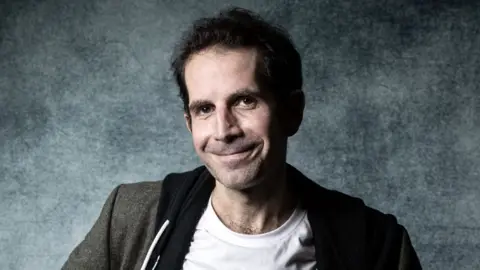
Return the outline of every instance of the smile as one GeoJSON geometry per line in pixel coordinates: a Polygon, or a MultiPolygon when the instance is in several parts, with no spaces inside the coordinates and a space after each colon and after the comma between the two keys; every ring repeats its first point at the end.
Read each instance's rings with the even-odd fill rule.
{"type": "Polygon", "coordinates": [[[249,158],[256,148],[257,147],[253,146],[243,151],[239,152],[228,155],[224,155],[220,156],[219,157],[222,162],[231,166],[237,165],[245,161],[249,158]]]}

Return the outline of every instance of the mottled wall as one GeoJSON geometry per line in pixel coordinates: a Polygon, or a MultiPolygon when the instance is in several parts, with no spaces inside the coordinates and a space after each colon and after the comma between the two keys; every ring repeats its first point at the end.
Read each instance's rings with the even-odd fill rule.
{"type": "MultiPolygon", "coordinates": [[[[290,143],[289,161],[322,185],[364,198],[367,204],[396,215],[408,229],[425,269],[480,269],[480,103],[479,96],[480,32],[480,6],[459,0],[454,4],[435,4],[431,1],[355,1],[249,1],[231,1],[231,3],[258,11],[267,18],[283,25],[290,31],[304,59],[305,90],[308,97],[304,125],[290,143]]],[[[6,1],[0,5],[0,269],[58,269],[91,226],[108,194],[116,185],[125,182],[161,179],[167,172],[187,170],[199,164],[183,122],[180,102],[168,70],[168,57],[180,32],[197,16],[208,15],[225,6],[222,1],[87,0],[83,1],[48,0],[44,1],[6,1]]]]}

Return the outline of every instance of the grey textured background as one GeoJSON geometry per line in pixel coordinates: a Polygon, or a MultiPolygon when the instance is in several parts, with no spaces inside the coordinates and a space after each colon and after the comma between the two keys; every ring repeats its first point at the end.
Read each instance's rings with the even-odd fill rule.
{"type": "MultiPolygon", "coordinates": [[[[480,60],[480,7],[472,2],[406,1],[256,1],[231,1],[230,3],[258,11],[267,18],[286,27],[292,35],[303,57],[307,104],[304,122],[300,131],[291,141],[288,159],[294,165],[324,186],[362,197],[371,206],[396,215],[407,228],[425,269],[480,269],[480,131],[479,68],[480,60]]],[[[109,192],[119,183],[161,179],[169,172],[187,170],[199,165],[183,122],[180,100],[168,70],[168,57],[180,33],[194,18],[213,13],[226,5],[223,1],[93,0],[2,1],[0,20],[0,269],[58,269],[71,251],[90,228],[109,192]]]]}

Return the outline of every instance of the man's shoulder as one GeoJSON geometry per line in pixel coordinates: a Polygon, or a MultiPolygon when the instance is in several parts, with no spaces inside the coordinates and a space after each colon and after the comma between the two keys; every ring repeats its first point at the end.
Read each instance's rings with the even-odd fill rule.
{"type": "Polygon", "coordinates": [[[310,206],[310,210],[318,215],[323,216],[330,222],[332,226],[340,228],[345,227],[355,227],[360,228],[364,226],[368,228],[377,227],[395,227],[398,225],[396,217],[394,215],[380,211],[372,206],[367,205],[363,199],[357,196],[348,194],[341,191],[325,187],[318,182],[313,180],[306,176],[294,167],[291,171],[295,174],[296,179],[302,180],[297,184],[301,184],[301,188],[305,195],[307,201],[310,206]],[[358,225],[363,224],[363,226],[358,225]]]}
{"type": "Polygon", "coordinates": [[[408,233],[404,226],[400,224],[394,215],[380,210],[366,204],[363,199],[335,190],[328,189],[316,184],[316,187],[310,186],[310,195],[314,203],[311,208],[312,228],[321,241],[332,242],[332,246],[335,246],[340,261],[347,259],[352,262],[368,265],[368,268],[389,269],[421,269],[417,256],[411,244],[408,233]],[[366,252],[361,254],[362,250],[366,252]]]}
{"type": "Polygon", "coordinates": [[[383,223],[386,225],[393,225],[397,224],[397,220],[395,216],[389,213],[383,212],[373,206],[367,205],[363,199],[354,195],[352,195],[333,189],[329,189],[317,184],[316,198],[322,198],[324,205],[328,205],[329,213],[339,217],[344,216],[347,220],[353,215],[363,214],[361,216],[366,219],[367,222],[372,223],[383,223]]]}
{"type": "Polygon", "coordinates": [[[117,200],[125,201],[130,204],[135,203],[143,203],[154,200],[157,201],[162,193],[162,190],[175,188],[182,185],[185,181],[193,176],[203,169],[203,167],[198,167],[193,169],[184,171],[180,171],[168,173],[163,179],[151,181],[143,181],[128,183],[124,183],[119,185],[116,189],[117,196],[117,200]]]}
{"type": "Polygon", "coordinates": [[[125,200],[130,201],[142,201],[149,198],[158,196],[161,191],[163,183],[163,180],[157,180],[155,181],[144,181],[129,183],[123,183],[118,186],[117,198],[119,197],[125,200]]]}

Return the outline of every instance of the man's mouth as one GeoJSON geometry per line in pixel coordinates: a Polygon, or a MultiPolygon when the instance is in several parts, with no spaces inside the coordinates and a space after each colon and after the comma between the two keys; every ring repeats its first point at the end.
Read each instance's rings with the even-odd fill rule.
{"type": "Polygon", "coordinates": [[[228,149],[224,151],[217,153],[215,153],[219,156],[230,156],[242,154],[248,152],[249,152],[255,148],[255,145],[253,144],[251,145],[241,147],[228,149]]]}
{"type": "Polygon", "coordinates": [[[241,148],[243,149],[234,149],[237,151],[227,151],[223,152],[219,155],[219,160],[227,166],[233,168],[234,168],[252,158],[254,151],[255,153],[256,145],[250,145],[252,146],[241,148]]]}

